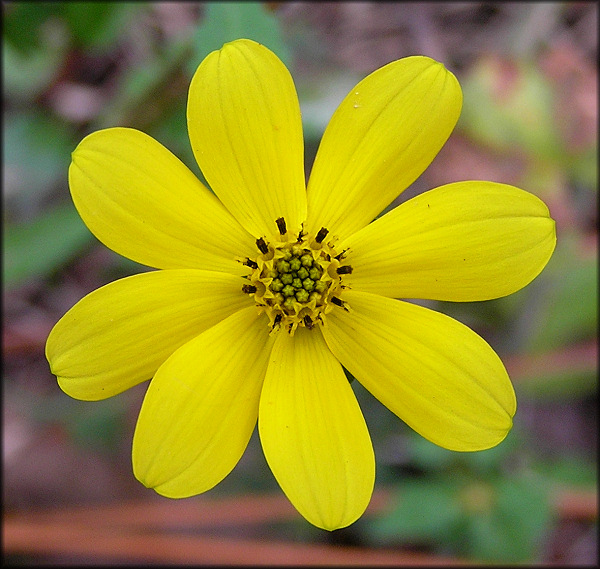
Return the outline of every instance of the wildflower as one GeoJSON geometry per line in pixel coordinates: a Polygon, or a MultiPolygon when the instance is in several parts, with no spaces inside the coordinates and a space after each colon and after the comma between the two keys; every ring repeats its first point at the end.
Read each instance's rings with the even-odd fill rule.
{"type": "Polygon", "coordinates": [[[331,530],[354,523],[369,503],[375,479],[374,453],[365,421],[343,368],[418,433],[444,448],[472,452],[498,445],[509,432],[516,407],[515,393],[499,357],[481,337],[451,317],[398,298],[476,301],[506,296],[526,286],[544,268],[555,246],[555,228],[546,206],[535,196],[506,184],[475,181],[452,183],[414,197],[374,221],[377,215],[422,173],[446,141],[458,119],[463,98],[456,78],[441,64],[427,57],[407,57],[386,65],[361,81],[339,106],[325,132],[306,188],[300,108],[292,78],[280,60],[261,44],[239,39],[210,54],[197,69],[190,86],[187,115],[192,150],[213,194],[173,155],[151,137],[130,128],[111,128],[89,134],[74,151],[68,177],[73,200],[88,228],[110,249],[156,270],[117,280],[87,295],[62,317],[48,337],[46,355],[62,389],[73,398],[99,401],[151,378],[137,422],[132,450],[134,476],[163,496],[178,498],[199,494],[217,485],[237,464],[257,423],[264,455],[278,483],[298,511],[315,526],[331,530]]]}

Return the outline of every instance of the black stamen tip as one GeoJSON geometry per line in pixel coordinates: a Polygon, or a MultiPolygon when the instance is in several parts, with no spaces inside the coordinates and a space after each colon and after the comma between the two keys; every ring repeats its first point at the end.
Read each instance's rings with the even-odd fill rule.
{"type": "Polygon", "coordinates": [[[257,269],[258,268],[258,264],[254,261],[248,258],[247,257],[243,264],[253,269],[257,269]]]}
{"type": "Polygon", "coordinates": [[[325,227],[322,227],[317,234],[315,238],[315,240],[319,243],[321,243],[325,238],[329,232],[325,227]]]}
{"type": "Polygon", "coordinates": [[[242,290],[244,293],[251,294],[255,293],[257,290],[256,286],[244,284],[242,287],[242,290]]]}
{"type": "Polygon", "coordinates": [[[287,231],[286,223],[283,217],[281,217],[275,220],[278,227],[279,232],[283,237],[287,231]]]}
{"type": "Polygon", "coordinates": [[[309,315],[306,315],[303,320],[305,325],[308,329],[312,329],[314,325],[312,320],[309,315]]]}
{"type": "Polygon", "coordinates": [[[352,266],[348,265],[344,265],[346,266],[341,266],[336,269],[337,274],[341,275],[344,274],[348,274],[352,273],[353,269],[352,266]]]}
{"type": "Polygon", "coordinates": [[[279,325],[282,319],[282,315],[281,314],[277,314],[275,317],[273,325],[273,329],[279,325]]]}
{"type": "Polygon", "coordinates": [[[348,249],[344,249],[343,251],[334,257],[337,260],[342,260],[345,256],[348,249]]]}
{"type": "Polygon", "coordinates": [[[265,240],[262,237],[256,240],[256,244],[258,248],[261,253],[266,254],[268,253],[268,246],[265,240]]]}
{"type": "Polygon", "coordinates": [[[344,310],[348,311],[348,309],[345,304],[342,300],[336,297],[332,297],[331,300],[332,303],[344,309],[344,310]]]}

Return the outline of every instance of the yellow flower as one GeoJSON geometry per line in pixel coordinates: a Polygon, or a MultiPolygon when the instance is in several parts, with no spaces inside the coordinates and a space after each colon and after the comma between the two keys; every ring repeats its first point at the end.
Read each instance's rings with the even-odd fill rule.
{"type": "Polygon", "coordinates": [[[421,194],[373,221],[386,206],[424,171],[450,135],[460,113],[462,97],[457,79],[441,64],[427,57],[407,57],[386,65],[361,81],[340,104],[325,132],[306,188],[300,108],[292,78],[280,60],[262,45],[239,39],[210,54],[197,69],[189,90],[187,117],[192,149],[214,195],[166,148],[136,129],[112,128],[89,134],[74,151],[68,177],[73,200],[86,225],[107,246],[132,260],[160,269],[115,281],[89,294],[68,311],[49,334],[46,355],[63,391],[78,399],[99,401],[151,378],[133,438],[133,470],[139,481],[166,497],[179,498],[199,494],[217,485],[237,464],[257,423],[263,451],[275,478],[293,505],[312,524],[329,530],[346,526],[362,515],[370,499],[375,479],[375,459],[367,427],[343,367],[380,401],[422,436],[447,449],[470,452],[495,446],[507,436],[516,408],[514,391],[501,360],[482,338],[449,316],[397,298],[479,301],[508,295],[527,285],[544,268],[555,246],[555,226],[544,203],[528,192],[500,183],[473,181],[452,183],[421,194]]]}

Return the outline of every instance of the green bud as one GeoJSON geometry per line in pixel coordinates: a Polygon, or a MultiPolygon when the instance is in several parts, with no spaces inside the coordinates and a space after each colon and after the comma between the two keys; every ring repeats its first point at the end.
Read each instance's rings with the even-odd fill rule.
{"type": "Polygon", "coordinates": [[[284,285],[281,280],[277,279],[274,279],[271,284],[270,287],[271,291],[276,292],[280,291],[283,287],[284,285]]]}
{"type": "Polygon", "coordinates": [[[298,271],[301,267],[301,263],[300,259],[296,257],[292,257],[289,262],[291,271],[298,271]]]}
{"type": "Polygon", "coordinates": [[[286,299],[283,304],[284,308],[285,308],[290,311],[293,311],[294,308],[295,298],[292,296],[286,299]]]}
{"type": "Polygon", "coordinates": [[[292,284],[296,289],[301,289],[302,287],[302,280],[299,278],[294,278],[292,284]]]}
{"type": "Polygon", "coordinates": [[[276,267],[280,274],[283,273],[288,273],[290,269],[290,266],[288,262],[282,259],[281,259],[277,261],[276,266],[276,267]]]}
{"type": "Polygon", "coordinates": [[[307,301],[309,297],[309,293],[305,290],[301,289],[296,292],[296,298],[299,302],[303,302],[303,303],[307,301]]]}
{"type": "Polygon", "coordinates": [[[302,281],[303,288],[307,291],[310,292],[314,290],[315,286],[315,282],[309,278],[307,278],[302,281]]]}
{"type": "Polygon", "coordinates": [[[281,291],[284,296],[287,297],[293,296],[295,294],[295,290],[294,287],[288,284],[281,291]]]}
{"type": "Polygon", "coordinates": [[[314,265],[309,271],[309,275],[312,280],[316,281],[320,279],[322,272],[322,271],[319,266],[314,265]]]}
{"type": "Polygon", "coordinates": [[[320,280],[315,283],[315,291],[319,293],[323,293],[327,288],[327,284],[323,281],[320,281],[320,280]]]}
{"type": "Polygon", "coordinates": [[[302,267],[297,270],[297,275],[300,279],[304,280],[305,279],[309,276],[309,271],[304,267],[302,267]]]}
{"type": "Polygon", "coordinates": [[[294,278],[292,274],[290,273],[284,273],[280,278],[282,283],[285,285],[293,284],[292,283],[292,282],[294,278]]]}
{"type": "Polygon", "coordinates": [[[302,265],[308,268],[312,266],[313,264],[313,259],[312,255],[308,254],[306,254],[301,257],[301,261],[302,265]]]}

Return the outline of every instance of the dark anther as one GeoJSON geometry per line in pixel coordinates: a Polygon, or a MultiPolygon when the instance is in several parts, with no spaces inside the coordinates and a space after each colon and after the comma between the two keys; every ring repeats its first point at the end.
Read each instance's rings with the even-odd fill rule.
{"type": "Polygon", "coordinates": [[[320,243],[324,240],[326,236],[329,232],[326,228],[322,227],[317,234],[315,238],[315,240],[319,243],[320,243]]]}
{"type": "Polygon", "coordinates": [[[267,244],[264,239],[263,237],[260,238],[256,240],[256,244],[261,253],[266,254],[268,253],[268,248],[267,244]]]}
{"type": "Polygon", "coordinates": [[[348,311],[348,308],[346,307],[344,302],[340,299],[336,297],[332,297],[331,300],[332,303],[343,308],[344,310],[348,311]]]}
{"type": "Polygon", "coordinates": [[[272,329],[273,329],[279,325],[282,319],[282,315],[281,314],[277,314],[275,317],[272,329]]]}
{"type": "Polygon", "coordinates": [[[306,234],[307,233],[304,233],[302,229],[301,229],[298,235],[297,242],[298,243],[302,242],[303,239],[306,234]]]}
{"type": "Polygon", "coordinates": [[[341,275],[344,274],[348,274],[352,273],[353,269],[350,265],[344,265],[346,266],[341,266],[336,269],[337,274],[341,275]]]}
{"type": "Polygon", "coordinates": [[[312,329],[314,325],[312,320],[309,315],[305,315],[304,320],[303,318],[305,326],[309,329],[312,329]]]}
{"type": "Polygon", "coordinates": [[[348,249],[344,249],[343,251],[334,257],[336,260],[340,260],[341,261],[345,256],[348,249]]]}
{"type": "Polygon", "coordinates": [[[275,220],[279,230],[279,232],[282,236],[283,234],[284,236],[287,231],[286,223],[283,217],[281,217],[275,220]]]}
{"type": "Polygon", "coordinates": [[[256,292],[257,290],[256,286],[244,284],[242,287],[242,292],[249,294],[252,294],[256,292]]]}
{"type": "Polygon", "coordinates": [[[254,261],[248,258],[247,257],[243,264],[253,269],[257,269],[258,268],[258,264],[254,261]]]}

